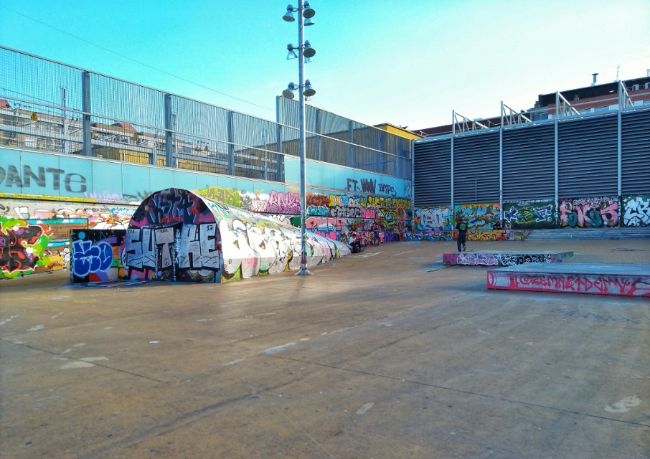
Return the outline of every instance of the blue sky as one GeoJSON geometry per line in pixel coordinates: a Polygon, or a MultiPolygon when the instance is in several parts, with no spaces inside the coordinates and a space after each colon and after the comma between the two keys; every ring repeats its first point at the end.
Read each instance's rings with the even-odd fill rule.
{"type": "MultiPolygon", "coordinates": [[[[305,29],[306,37],[317,51],[314,62],[306,66],[306,75],[318,92],[310,104],[370,125],[386,122],[415,129],[451,123],[451,110],[473,119],[499,115],[500,100],[515,109],[529,109],[540,94],[589,85],[595,72],[599,82],[615,81],[618,67],[620,79],[642,77],[650,67],[650,3],[646,0],[483,1],[471,0],[440,1],[336,0],[312,0],[316,25],[305,29]]],[[[274,121],[275,96],[299,75],[296,61],[286,61],[286,44],[297,44],[297,25],[281,21],[288,2],[272,0],[149,1],[0,0],[0,44],[12,48],[274,121]]]]}

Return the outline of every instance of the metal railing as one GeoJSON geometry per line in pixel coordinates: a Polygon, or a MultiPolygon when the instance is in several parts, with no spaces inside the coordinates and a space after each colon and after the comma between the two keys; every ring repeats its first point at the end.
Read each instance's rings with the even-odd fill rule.
{"type": "MultiPolygon", "coordinates": [[[[205,103],[0,46],[0,145],[88,156],[274,181],[284,181],[284,155],[297,155],[298,129],[292,126],[250,116],[205,103]]],[[[357,143],[361,138],[340,138],[335,134],[309,133],[307,158],[404,178],[411,178],[410,144],[407,155],[391,153],[375,147],[357,143]]]]}

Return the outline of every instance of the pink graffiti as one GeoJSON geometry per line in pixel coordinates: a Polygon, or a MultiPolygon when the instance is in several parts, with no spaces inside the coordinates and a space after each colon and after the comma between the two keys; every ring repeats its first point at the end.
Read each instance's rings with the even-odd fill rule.
{"type": "Polygon", "coordinates": [[[296,215],[300,214],[300,205],[298,193],[286,192],[281,192],[271,191],[269,199],[266,206],[266,212],[273,213],[282,213],[296,215]]]}
{"type": "Polygon", "coordinates": [[[487,287],[492,289],[524,290],[592,294],[650,297],[650,277],[631,277],[604,275],[576,274],[554,274],[536,273],[532,275],[524,273],[488,271],[487,282],[487,287]]]}
{"type": "Polygon", "coordinates": [[[581,227],[599,227],[606,226],[610,227],[618,225],[619,218],[618,211],[619,206],[617,198],[604,197],[602,198],[592,198],[568,199],[560,200],[559,208],[560,226],[581,227]]]}
{"type": "Polygon", "coordinates": [[[317,217],[308,217],[306,221],[306,227],[310,229],[321,229],[319,230],[330,229],[343,228],[347,226],[346,220],[341,218],[317,217]]]}

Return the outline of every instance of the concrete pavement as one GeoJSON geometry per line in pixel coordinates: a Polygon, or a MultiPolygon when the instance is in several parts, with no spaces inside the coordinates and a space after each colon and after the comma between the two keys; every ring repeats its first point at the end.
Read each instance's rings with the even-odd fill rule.
{"type": "MultiPolygon", "coordinates": [[[[67,272],[0,282],[0,457],[7,458],[527,458],[650,458],[650,301],[640,298],[486,290],[486,267],[443,267],[441,253],[453,251],[456,242],[401,242],[382,245],[311,269],[315,276],[299,277],[289,273],[225,284],[183,284],[155,283],[134,287],[95,288],[70,286],[67,272]]],[[[562,263],[649,263],[650,240],[469,242],[469,250],[574,251],[574,256],[562,263]]]]}

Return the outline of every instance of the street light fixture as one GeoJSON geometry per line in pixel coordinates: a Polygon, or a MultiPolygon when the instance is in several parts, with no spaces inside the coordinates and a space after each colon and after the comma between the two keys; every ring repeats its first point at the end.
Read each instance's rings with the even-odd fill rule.
{"type": "Polygon", "coordinates": [[[282,20],[289,22],[295,22],[294,13],[298,13],[298,41],[299,45],[295,48],[291,43],[286,47],[289,52],[287,59],[298,59],[299,71],[299,84],[289,83],[288,87],[282,93],[285,98],[294,99],[294,91],[299,91],[299,126],[300,182],[301,239],[301,268],[296,275],[308,275],[312,274],[307,268],[306,231],[306,128],[305,99],[312,96],[316,93],[309,80],[304,81],[304,64],[311,61],[316,52],[309,42],[304,40],[304,26],[314,25],[313,17],[316,13],[307,1],[299,0],[299,7],[288,6],[282,20]],[[297,49],[298,55],[294,54],[297,49]]]}

